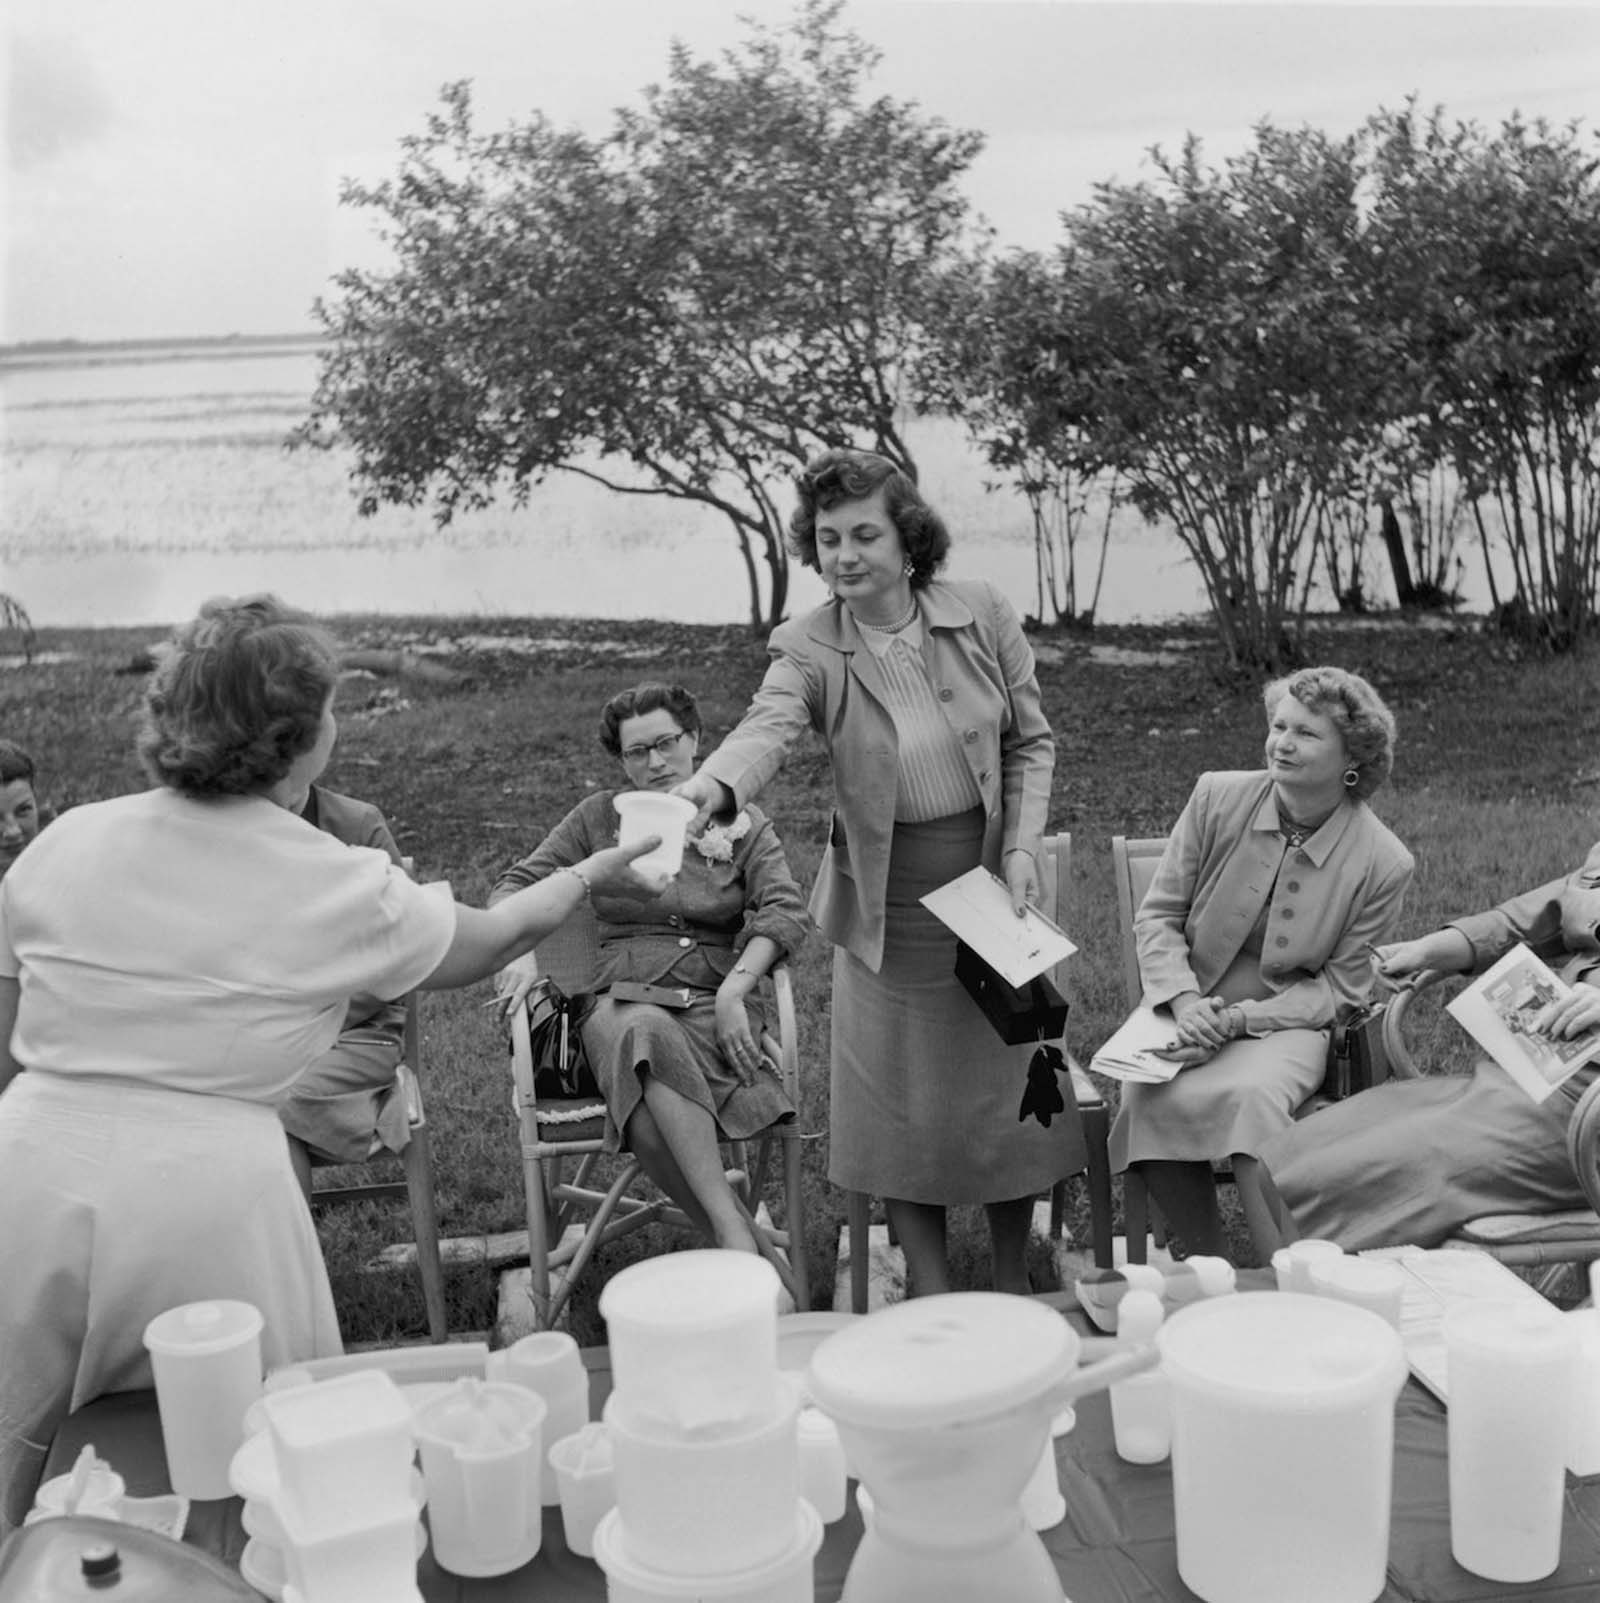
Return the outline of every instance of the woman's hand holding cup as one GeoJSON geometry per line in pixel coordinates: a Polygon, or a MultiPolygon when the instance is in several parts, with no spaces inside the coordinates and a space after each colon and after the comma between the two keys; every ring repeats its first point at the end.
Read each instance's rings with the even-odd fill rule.
{"type": "Polygon", "coordinates": [[[662,837],[652,833],[628,844],[595,852],[575,867],[588,884],[591,892],[601,891],[608,895],[645,901],[657,899],[664,888],[663,883],[634,867],[634,861],[662,845],[662,837]]]}

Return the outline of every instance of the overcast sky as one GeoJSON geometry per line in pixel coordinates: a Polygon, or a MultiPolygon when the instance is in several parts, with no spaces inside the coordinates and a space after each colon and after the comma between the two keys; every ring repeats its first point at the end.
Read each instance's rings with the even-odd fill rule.
{"type": "MultiPolygon", "coordinates": [[[[792,8],[775,0],[26,0],[9,0],[6,173],[0,203],[7,238],[0,341],[303,331],[312,327],[310,303],[340,266],[377,261],[363,215],[335,206],[341,177],[376,178],[394,169],[399,139],[419,129],[443,82],[472,78],[481,126],[497,126],[534,110],[597,135],[665,69],[669,39],[677,35],[698,55],[713,55],[740,38],[739,14],[779,20],[792,8]]],[[[1197,132],[1214,158],[1239,149],[1258,118],[1346,133],[1380,105],[1396,106],[1413,91],[1456,117],[1493,125],[1514,110],[1594,127],[1600,72],[1600,2],[1554,6],[1396,5],[1077,3],[1073,0],[851,0],[843,20],[884,52],[874,86],[989,141],[968,182],[972,199],[1007,244],[1046,247],[1058,236],[1057,212],[1088,198],[1094,180],[1138,178],[1145,149],[1197,132]]]]}

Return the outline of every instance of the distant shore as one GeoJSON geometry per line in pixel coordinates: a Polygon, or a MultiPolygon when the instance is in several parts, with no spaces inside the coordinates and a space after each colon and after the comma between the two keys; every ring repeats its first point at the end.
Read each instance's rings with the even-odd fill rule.
{"type": "Polygon", "coordinates": [[[92,365],[227,358],[247,359],[253,355],[278,356],[318,350],[326,343],[325,336],[313,331],[299,333],[241,334],[92,341],[72,338],[0,344],[0,372],[47,366],[92,365]]]}

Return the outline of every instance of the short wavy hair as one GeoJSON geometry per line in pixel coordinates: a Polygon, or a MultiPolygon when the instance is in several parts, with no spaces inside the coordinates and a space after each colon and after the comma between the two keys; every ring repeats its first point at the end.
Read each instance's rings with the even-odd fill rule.
{"type": "Polygon", "coordinates": [[[702,724],[695,697],[683,686],[659,681],[646,681],[616,694],[605,703],[601,711],[598,735],[601,746],[612,756],[621,759],[620,727],[625,720],[659,710],[666,710],[685,732],[700,734],[702,724]]]}
{"type": "Polygon", "coordinates": [[[19,781],[27,781],[31,786],[35,779],[35,765],[29,753],[16,743],[7,739],[0,739],[0,784],[9,784],[19,781]]]}
{"type": "Polygon", "coordinates": [[[1391,774],[1396,734],[1395,718],[1371,684],[1356,673],[1335,666],[1325,665],[1304,668],[1269,683],[1262,694],[1269,724],[1285,695],[1328,717],[1341,734],[1352,766],[1359,778],[1349,789],[1355,798],[1365,800],[1379,789],[1391,774]]]}
{"type": "Polygon", "coordinates": [[[926,586],[947,560],[951,539],[942,517],[926,502],[914,481],[891,461],[875,453],[837,448],[813,458],[795,479],[799,502],[789,520],[789,550],[805,566],[820,572],[816,535],[817,514],[845,502],[862,499],[882,488],[885,492],[885,508],[898,533],[913,567],[910,582],[914,589],[926,586]]]}
{"type": "Polygon", "coordinates": [[[318,739],[324,709],[337,683],[339,664],[337,645],[323,627],[270,594],[238,598],[217,598],[204,603],[195,619],[178,627],[156,652],[157,662],[147,684],[137,750],[146,772],[155,783],[197,797],[254,794],[270,789],[318,739]]]}

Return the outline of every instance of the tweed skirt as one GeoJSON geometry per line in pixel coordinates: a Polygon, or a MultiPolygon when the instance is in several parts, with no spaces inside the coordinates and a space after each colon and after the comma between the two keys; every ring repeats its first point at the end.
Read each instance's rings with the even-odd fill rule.
{"type": "Polygon", "coordinates": [[[1060,1077],[1070,1110],[1047,1127],[1017,1118],[1033,1046],[1006,1046],[954,976],[956,938],[918,898],[981,863],[984,815],[976,809],[950,818],[895,826],[889,871],[883,961],[877,974],[842,948],[835,949],[832,988],[829,1179],[839,1187],[897,1200],[944,1205],[1003,1201],[1037,1195],[1087,1164],[1081,1126],[1071,1112],[1070,1086],[1060,1077]]]}

